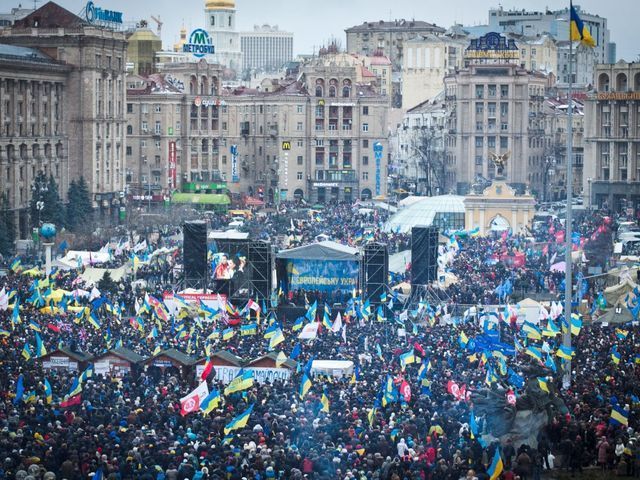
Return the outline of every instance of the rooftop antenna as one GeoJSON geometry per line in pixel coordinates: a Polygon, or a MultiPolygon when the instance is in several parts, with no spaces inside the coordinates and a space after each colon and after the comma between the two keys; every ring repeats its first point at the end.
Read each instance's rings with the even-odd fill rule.
{"type": "Polygon", "coordinates": [[[33,9],[36,10],[37,8],[37,3],[41,1],[42,0],[33,0],[33,6],[34,4],[33,9]]]}
{"type": "Polygon", "coordinates": [[[150,18],[157,23],[157,35],[160,36],[161,36],[161,31],[163,23],[160,19],[160,17],[155,17],[154,15],[150,15],[150,18]]]}

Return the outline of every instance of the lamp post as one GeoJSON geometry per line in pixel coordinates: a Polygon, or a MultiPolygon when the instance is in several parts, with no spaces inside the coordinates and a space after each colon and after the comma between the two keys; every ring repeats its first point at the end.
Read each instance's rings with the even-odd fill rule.
{"type": "Polygon", "coordinates": [[[587,180],[588,184],[588,210],[591,211],[592,207],[591,188],[591,187],[593,180],[590,176],[587,180]]]}

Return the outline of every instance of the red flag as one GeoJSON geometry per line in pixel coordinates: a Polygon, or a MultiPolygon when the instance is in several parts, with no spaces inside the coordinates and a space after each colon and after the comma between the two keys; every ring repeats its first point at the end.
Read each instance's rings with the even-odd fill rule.
{"type": "Polygon", "coordinates": [[[423,357],[426,356],[426,353],[422,346],[419,343],[415,342],[414,343],[414,347],[423,357]]]}
{"type": "Polygon", "coordinates": [[[81,398],[81,394],[78,394],[65,400],[60,403],[60,407],[62,408],[66,408],[77,405],[80,405],[82,401],[81,398]]]}
{"type": "Polygon", "coordinates": [[[403,396],[406,403],[410,402],[411,398],[411,388],[409,384],[406,380],[403,380],[400,387],[400,392],[403,396]]]}
{"type": "Polygon", "coordinates": [[[57,326],[51,323],[48,323],[46,327],[53,331],[57,333],[61,332],[60,331],[60,327],[57,326]]]}
{"type": "Polygon", "coordinates": [[[202,381],[206,380],[213,368],[213,364],[210,360],[206,362],[205,367],[201,375],[201,379],[202,381]]]}
{"type": "Polygon", "coordinates": [[[514,391],[511,389],[509,389],[506,394],[507,403],[510,405],[515,405],[516,403],[516,397],[514,391]]]}
{"type": "Polygon", "coordinates": [[[451,380],[449,380],[447,384],[447,391],[456,398],[458,398],[460,394],[460,389],[457,383],[451,380]]]}
{"type": "Polygon", "coordinates": [[[192,396],[181,400],[181,409],[180,413],[183,417],[190,413],[199,410],[200,406],[200,399],[198,395],[192,396]]]}

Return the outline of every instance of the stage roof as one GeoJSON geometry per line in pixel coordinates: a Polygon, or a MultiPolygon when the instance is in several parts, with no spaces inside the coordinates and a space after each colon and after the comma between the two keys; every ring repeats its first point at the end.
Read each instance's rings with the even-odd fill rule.
{"type": "Polygon", "coordinates": [[[288,250],[282,250],[277,254],[277,258],[282,259],[297,259],[320,260],[339,260],[353,261],[358,260],[359,255],[358,249],[331,241],[324,241],[298,247],[288,250]]]}
{"type": "Polygon", "coordinates": [[[227,231],[213,231],[209,232],[208,237],[209,239],[220,240],[245,240],[249,238],[249,232],[240,232],[236,230],[229,230],[227,231]]]}

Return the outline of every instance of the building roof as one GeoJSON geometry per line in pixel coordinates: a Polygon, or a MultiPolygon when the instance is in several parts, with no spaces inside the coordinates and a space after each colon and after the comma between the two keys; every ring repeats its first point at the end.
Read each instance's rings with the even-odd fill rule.
{"type": "Polygon", "coordinates": [[[282,250],[277,254],[277,258],[292,259],[327,260],[333,260],[337,261],[346,260],[357,260],[359,252],[358,249],[331,241],[324,241],[298,247],[288,250],[282,250]]]}
{"type": "Polygon", "coordinates": [[[165,356],[185,366],[190,366],[195,363],[196,359],[178,350],[174,349],[168,349],[160,352],[156,355],[154,355],[146,360],[152,360],[158,357],[165,356]]]}
{"type": "Polygon", "coordinates": [[[135,364],[143,362],[146,358],[127,348],[123,347],[119,347],[108,351],[101,355],[94,357],[97,358],[111,354],[135,364]]]}
{"type": "Polygon", "coordinates": [[[354,26],[346,29],[345,32],[350,33],[373,31],[396,31],[400,32],[413,31],[431,31],[444,33],[445,29],[434,24],[423,21],[420,21],[400,19],[401,20],[387,21],[381,20],[377,22],[364,22],[363,24],[354,26]]]}
{"type": "Polygon", "coordinates": [[[435,218],[438,213],[465,213],[464,197],[455,195],[440,195],[442,196],[426,197],[397,212],[384,226],[385,231],[391,231],[410,232],[413,226],[431,226],[435,218]]]}
{"type": "Polygon", "coordinates": [[[370,57],[369,56],[370,60],[369,61],[370,65],[383,66],[390,66],[392,63],[388,57],[387,56],[379,55],[375,55],[370,57]]]}
{"type": "Polygon", "coordinates": [[[0,58],[19,59],[23,61],[27,61],[43,63],[58,63],[54,59],[43,53],[39,49],[4,44],[0,44],[0,58]]]}
{"type": "MultiPolygon", "coordinates": [[[[276,352],[271,352],[261,356],[250,361],[246,363],[245,368],[250,369],[254,365],[259,362],[265,359],[270,359],[276,362],[278,355],[276,352]]],[[[283,362],[282,366],[286,367],[290,369],[295,369],[297,364],[293,359],[288,358],[283,362]]]]}
{"type": "Polygon", "coordinates": [[[34,27],[41,28],[61,28],[76,27],[89,24],[78,16],[54,2],[50,1],[45,4],[30,14],[14,23],[14,26],[18,28],[30,28],[34,27]]]}
{"type": "Polygon", "coordinates": [[[242,366],[243,360],[242,358],[235,355],[225,350],[219,350],[210,355],[213,357],[217,357],[222,359],[238,367],[242,366]]]}
{"type": "Polygon", "coordinates": [[[62,354],[78,362],[84,362],[88,361],[93,357],[89,354],[83,352],[73,351],[67,347],[63,347],[55,350],[39,358],[47,358],[53,356],[62,354]]]}

